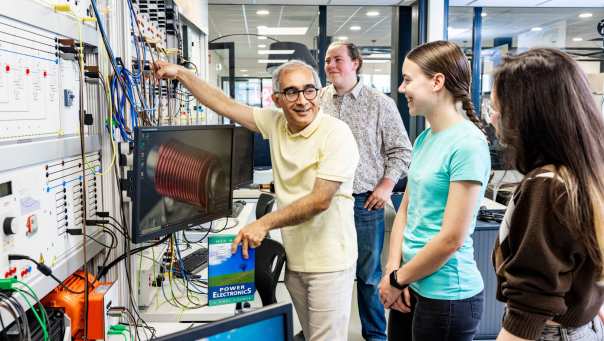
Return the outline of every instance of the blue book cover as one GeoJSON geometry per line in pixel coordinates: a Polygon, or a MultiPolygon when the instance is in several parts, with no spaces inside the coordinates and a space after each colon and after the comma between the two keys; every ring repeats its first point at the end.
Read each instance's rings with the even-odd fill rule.
{"type": "Polygon", "coordinates": [[[255,250],[250,247],[248,260],[243,258],[241,245],[238,246],[236,253],[231,254],[231,244],[235,238],[235,235],[212,235],[208,239],[209,249],[208,284],[208,305],[211,306],[249,301],[253,301],[255,292],[255,250]]]}

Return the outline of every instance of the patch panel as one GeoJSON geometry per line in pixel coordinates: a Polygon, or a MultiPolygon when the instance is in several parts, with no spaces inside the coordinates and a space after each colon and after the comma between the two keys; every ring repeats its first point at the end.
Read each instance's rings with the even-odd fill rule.
{"type": "MultiPolygon", "coordinates": [[[[0,174],[0,222],[2,229],[0,236],[0,277],[6,278],[15,277],[23,280],[40,274],[32,273],[31,263],[24,261],[8,261],[8,254],[23,254],[44,263],[52,268],[58,262],[82,244],[82,236],[73,236],[65,232],[67,228],[83,228],[83,218],[93,218],[97,210],[102,210],[100,197],[98,173],[101,161],[99,153],[90,153],[86,155],[87,164],[83,165],[79,157],[66,158],[7,172],[0,174]],[[83,186],[82,169],[86,166],[86,187],[83,186]],[[85,195],[87,199],[87,211],[83,212],[83,199],[85,195]]],[[[87,233],[92,236],[97,230],[91,227],[87,233]]]]}

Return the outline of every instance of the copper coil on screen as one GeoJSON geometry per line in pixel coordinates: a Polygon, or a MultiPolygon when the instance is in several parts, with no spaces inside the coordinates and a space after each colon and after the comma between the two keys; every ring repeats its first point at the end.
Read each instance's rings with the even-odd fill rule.
{"type": "Polygon", "coordinates": [[[192,147],[177,141],[159,145],[158,155],[152,157],[150,173],[153,177],[156,191],[162,195],[206,209],[215,199],[216,193],[226,186],[225,181],[226,177],[221,167],[218,159],[215,155],[204,150],[192,147]]]}

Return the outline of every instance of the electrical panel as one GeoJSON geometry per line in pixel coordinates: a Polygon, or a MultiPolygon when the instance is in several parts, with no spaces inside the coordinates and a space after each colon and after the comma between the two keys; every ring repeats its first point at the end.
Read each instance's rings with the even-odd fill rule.
{"type": "MultiPolygon", "coordinates": [[[[32,262],[26,260],[8,261],[8,254],[24,255],[50,267],[57,276],[65,276],[83,265],[82,245],[83,237],[77,229],[82,229],[86,218],[94,218],[97,211],[102,210],[101,159],[99,129],[101,125],[99,102],[99,86],[97,82],[81,79],[77,48],[73,42],[91,32],[91,28],[77,22],[73,17],[87,16],[90,1],[62,0],[38,4],[23,2],[25,8],[47,13],[48,17],[20,15],[17,11],[4,10],[0,15],[0,149],[4,159],[0,166],[0,278],[16,278],[30,284],[40,297],[48,293],[48,283],[32,262]],[[80,108],[92,118],[93,125],[85,126],[83,133],[85,156],[82,161],[80,138],[80,108]],[[71,5],[67,14],[55,13],[51,4],[71,5]],[[43,28],[53,26],[60,34],[43,28]],[[88,205],[84,212],[84,199],[88,205]]],[[[89,42],[85,47],[84,64],[98,66],[95,48],[89,42]]],[[[104,240],[95,227],[88,227],[86,233],[100,241],[104,240]]],[[[99,252],[99,248],[95,246],[88,256],[99,252]]],[[[4,310],[0,312],[5,319],[4,310]]]]}
{"type": "MultiPolygon", "coordinates": [[[[84,216],[91,218],[101,209],[99,177],[96,173],[101,161],[99,153],[88,153],[86,157],[86,163],[82,164],[80,156],[62,159],[0,173],[0,222],[2,229],[0,236],[0,278],[16,277],[25,280],[40,274],[32,270],[32,263],[27,261],[8,261],[8,254],[22,254],[54,267],[60,259],[67,257],[74,249],[82,244],[82,235],[69,235],[66,229],[81,229],[83,225],[83,200],[85,195],[87,202],[87,209],[84,216]],[[86,187],[84,185],[82,167],[86,167],[86,187]]],[[[94,235],[95,228],[89,228],[88,235],[94,235]]]]}
{"type": "Polygon", "coordinates": [[[25,25],[7,18],[0,17],[0,141],[49,136],[56,136],[60,135],[59,78],[59,63],[56,36],[30,26],[25,25]]]}

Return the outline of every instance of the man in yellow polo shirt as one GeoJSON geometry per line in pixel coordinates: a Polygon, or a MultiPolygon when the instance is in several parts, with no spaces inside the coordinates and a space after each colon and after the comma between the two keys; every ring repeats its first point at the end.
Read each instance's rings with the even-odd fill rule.
{"type": "Polygon", "coordinates": [[[352,185],[359,157],[356,142],[349,127],[340,119],[321,113],[317,98],[320,82],[314,69],[301,61],[291,61],[280,66],[273,74],[273,101],[281,110],[268,108],[262,109],[250,107],[236,102],[216,88],[197,78],[194,74],[182,67],[159,61],[155,66],[157,76],[161,78],[176,78],[202,103],[214,111],[237,122],[269,139],[277,202],[279,209],[246,226],[239,232],[233,246],[234,250],[241,241],[245,257],[249,247],[258,247],[270,229],[281,228],[284,245],[287,255],[287,264],[285,281],[307,340],[346,340],[347,336],[357,251],[353,208],[352,185]]]}

